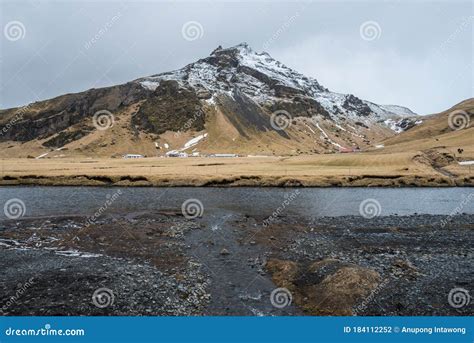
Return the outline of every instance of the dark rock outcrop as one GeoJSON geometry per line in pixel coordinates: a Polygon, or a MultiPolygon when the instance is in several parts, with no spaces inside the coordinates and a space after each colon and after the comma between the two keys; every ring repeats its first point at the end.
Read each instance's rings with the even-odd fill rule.
{"type": "MultiPolygon", "coordinates": [[[[35,139],[43,139],[60,132],[76,124],[81,123],[87,126],[91,126],[94,113],[100,110],[107,110],[113,113],[118,111],[122,108],[147,97],[147,91],[139,85],[132,83],[112,87],[97,89],[91,89],[87,91],[75,94],[68,94],[52,99],[32,104],[27,106],[19,121],[14,124],[0,136],[0,141],[5,141],[9,140],[18,141],[27,141],[35,139]]],[[[17,113],[19,109],[11,109],[2,111],[0,119],[0,126],[6,125],[17,113]]]]}
{"type": "Polygon", "coordinates": [[[192,129],[199,130],[204,129],[205,115],[199,98],[196,92],[180,87],[177,81],[172,80],[161,82],[159,87],[155,91],[142,105],[132,120],[132,124],[147,132],[158,134],[164,133],[168,130],[175,131],[180,131],[192,129]]]}

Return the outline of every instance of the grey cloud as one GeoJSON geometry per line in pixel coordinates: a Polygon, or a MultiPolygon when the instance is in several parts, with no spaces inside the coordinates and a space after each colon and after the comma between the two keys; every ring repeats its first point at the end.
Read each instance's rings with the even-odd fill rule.
{"type": "Polygon", "coordinates": [[[1,40],[0,108],[7,108],[68,93],[126,82],[140,77],[176,69],[207,55],[219,45],[230,46],[245,41],[257,51],[265,50],[283,63],[319,80],[323,85],[336,92],[351,93],[374,102],[405,105],[420,113],[431,113],[443,110],[472,95],[473,85],[472,27],[473,26],[471,2],[308,2],[229,2],[207,1],[179,2],[113,2],[109,1],[87,2],[5,1],[1,3],[1,29],[11,21],[17,20],[25,25],[25,38],[10,42],[3,33],[1,40]],[[182,35],[182,25],[190,20],[202,24],[202,38],[187,41],[182,35]],[[363,40],[360,35],[360,25],[368,21],[376,21],[382,30],[376,40],[363,40]]]}

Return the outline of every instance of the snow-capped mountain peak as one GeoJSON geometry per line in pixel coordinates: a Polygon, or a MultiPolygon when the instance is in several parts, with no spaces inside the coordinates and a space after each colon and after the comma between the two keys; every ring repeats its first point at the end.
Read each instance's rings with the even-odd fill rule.
{"type": "MultiPolygon", "coordinates": [[[[202,98],[211,104],[215,104],[216,97],[225,95],[233,98],[235,92],[242,94],[260,106],[269,106],[273,109],[278,109],[278,105],[284,104],[286,109],[289,102],[309,103],[312,108],[307,114],[311,116],[319,114],[336,122],[348,119],[370,125],[376,122],[383,122],[389,119],[398,119],[416,115],[406,107],[391,105],[379,105],[359,98],[351,94],[343,94],[332,92],[324,87],[314,78],[308,77],[288,67],[273,58],[266,52],[256,52],[246,43],[242,43],[235,46],[227,48],[218,47],[207,57],[190,64],[181,69],[135,80],[148,90],[153,91],[164,81],[175,80],[181,88],[195,90],[202,98]]],[[[290,113],[296,117],[299,113],[290,113]]],[[[393,129],[393,124],[386,126],[393,129]]]]}
{"type": "Polygon", "coordinates": [[[323,90],[316,80],[307,77],[287,67],[264,52],[258,54],[244,42],[235,46],[224,49],[220,46],[213,51],[209,57],[201,59],[179,70],[136,80],[148,89],[153,90],[159,85],[160,80],[177,80],[182,87],[202,88],[214,94],[226,93],[237,88],[245,94],[258,102],[267,100],[269,98],[276,96],[275,88],[284,87],[292,88],[296,91],[311,93],[323,90]]]}

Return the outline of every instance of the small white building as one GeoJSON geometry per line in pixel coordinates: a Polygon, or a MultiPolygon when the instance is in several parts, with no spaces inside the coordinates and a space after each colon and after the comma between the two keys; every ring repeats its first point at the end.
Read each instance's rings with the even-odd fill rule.
{"type": "Polygon", "coordinates": [[[238,157],[238,155],[237,154],[225,153],[216,153],[218,154],[213,154],[209,156],[211,157],[238,157]]]}
{"type": "Polygon", "coordinates": [[[129,159],[144,158],[144,156],[139,154],[126,154],[122,156],[125,159],[129,159]]]}
{"type": "Polygon", "coordinates": [[[185,152],[174,151],[170,151],[166,153],[167,158],[168,157],[172,157],[187,158],[188,156],[189,155],[185,152]]]}

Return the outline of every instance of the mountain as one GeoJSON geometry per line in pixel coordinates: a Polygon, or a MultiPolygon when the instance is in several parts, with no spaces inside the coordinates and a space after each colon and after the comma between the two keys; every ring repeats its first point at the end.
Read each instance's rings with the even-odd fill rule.
{"type": "Polygon", "coordinates": [[[447,110],[436,114],[427,115],[423,117],[423,122],[402,134],[391,137],[385,140],[384,143],[387,148],[392,147],[399,149],[405,149],[409,146],[416,147],[419,149],[435,147],[458,146],[466,150],[471,150],[474,154],[474,98],[470,98],[459,103],[447,110]]]}
{"type": "Polygon", "coordinates": [[[120,85],[71,94],[17,108],[0,111],[0,144],[2,155],[20,157],[44,155],[50,157],[58,157],[79,155],[108,157],[128,153],[137,153],[151,156],[165,154],[171,151],[209,153],[226,153],[280,155],[291,155],[307,153],[329,153],[341,150],[369,149],[376,143],[422,123],[421,118],[407,108],[394,105],[380,105],[361,99],[351,94],[341,94],[330,91],[313,78],[307,77],[287,67],[264,52],[257,53],[244,43],[227,49],[219,47],[208,56],[175,71],[145,77],[120,85]]]}
{"type": "Polygon", "coordinates": [[[401,153],[404,154],[408,153],[410,160],[418,166],[427,166],[434,169],[439,173],[452,179],[461,175],[467,175],[471,174],[470,169],[471,164],[474,159],[474,116],[474,98],[470,98],[441,113],[424,116],[422,123],[398,135],[389,138],[381,142],[384,148],[377,151],[377,155],[386,154],[393,156],[401,153]]]}

